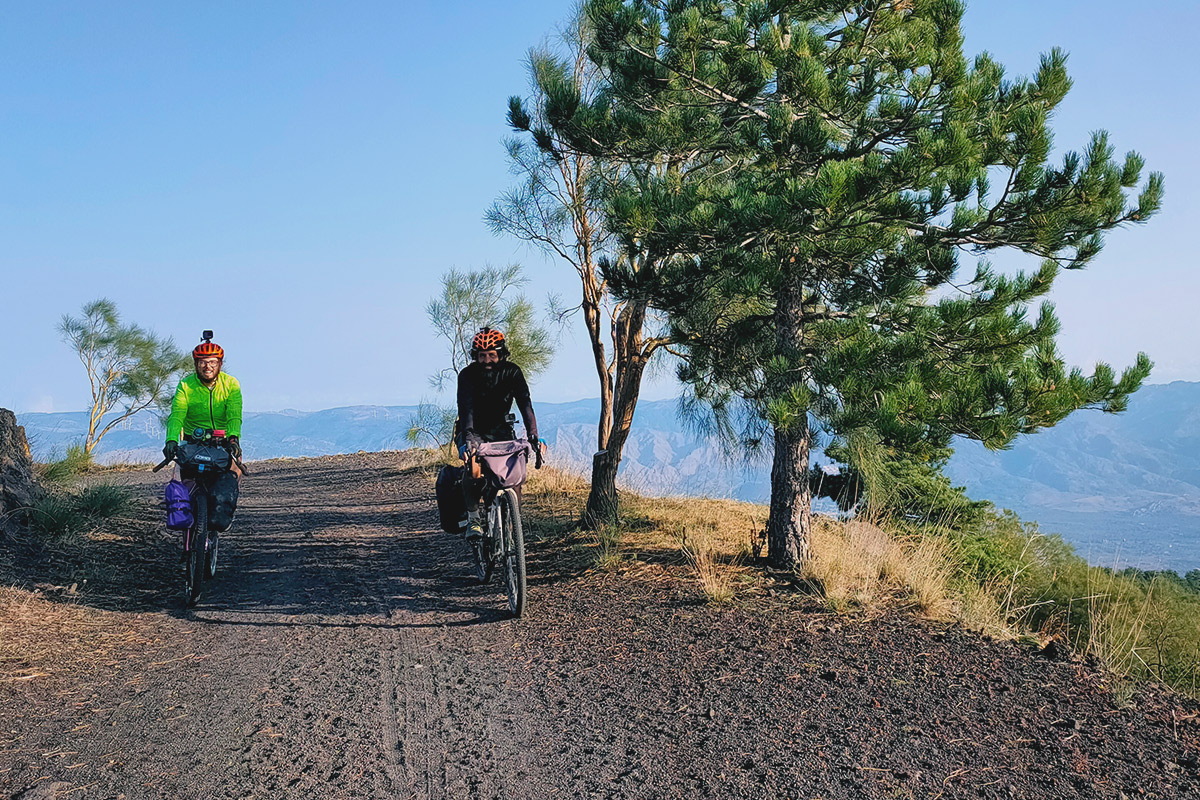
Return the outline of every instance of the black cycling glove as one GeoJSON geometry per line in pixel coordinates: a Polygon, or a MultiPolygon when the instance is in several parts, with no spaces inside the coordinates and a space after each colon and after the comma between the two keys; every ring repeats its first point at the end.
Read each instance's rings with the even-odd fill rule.
{"type": "Polygon", "coordinates": [[[172,440],[166,442],[162,452],[164,456],[167,460],[172,460],[176,457],[180,442],[172,440]]]}
{"type": "Polygon", "coordinates": [[[235,461],[241,461],[242,453],[242,449],[240,444],[240,440],[238,436],[229,436],[227,439],[229,451],[235,461]]]}

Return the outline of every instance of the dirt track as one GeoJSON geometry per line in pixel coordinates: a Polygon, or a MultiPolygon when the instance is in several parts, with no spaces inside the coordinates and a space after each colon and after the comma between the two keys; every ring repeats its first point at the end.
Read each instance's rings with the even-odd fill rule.
{"type": "MultiPolygon", "coordinates": [[[[665,576],[571,575],[557,569],[553,545],[531,542],[529,613],[524,621],[507,620],[500,586],[475,586],[462,542],[437,530],[429,478],[394,453],[260,464],[245,486],[235,530],[223,540],[222,573],[194,612],[179,609],[177,569],[159,569],[157,585],[126,601],[95,602],[140,645],[76,674],[0,685],[0,798],[588,798],[1133,797],[1200,797],[1200,727],[1194,706],[1147,692],[1120,708],[1094,669],[903,617],[861,622],[829,615],[794,595],[712,610],[688,583],[665,576]]],[[[159,485],[141,476],[147,495],[159,485]]]]}

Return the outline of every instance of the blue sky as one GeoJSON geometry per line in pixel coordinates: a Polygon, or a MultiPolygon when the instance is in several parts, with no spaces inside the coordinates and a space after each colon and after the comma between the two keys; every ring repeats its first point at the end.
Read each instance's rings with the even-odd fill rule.
{"type": "MultiPolygon", "coordinates": [[[[227,368],[244,383],[249,409],[316,408],[359,403],[412,404],[430,393],[425,378],[446,360],[422,311],[444,269],[520,261],[532,279],[531,296],[576,295],[573,273],[510,240],[495,238],[480,218],[509,181],[501,145],[507,96],[525,91],[524,56],[570,11],[567,1],[461,2],[450,15],[441,3],[6,3],[0,37],[0,334],[5,342],[0,405],[21,411],[82,409],[88,396],[83,370],[53,329],[59,316],[101,295],[115,299],[125,316],[190,346],[206,326],[228,350],[227,368]]],[[[1054,122],[1060,149],[1082,147],[1091,129],[1108,129],[1118,150],[1137,149],[1168,177],[1165,210],[1147,226],[1117,232],[1093,267],[1063,276],[1054,296],[1063,322],[1062,351],[1085,368],[1101,358],[1121,367],[1145,349],[1158,365],[1152,381],[1200,380],[1200,282],[1190,241],[1200,216],[1200,170],[1191,140],[1200,126],[1192,60],[1200,7],[1194,0],[1002,2],[976,0],[964,21],[968,52],[991,51],[1015,75],[1034,71],[1040,51],[1065,47],[1075,85],[1054,122]]],[[[597,394],[580,328],[566,330],[555,366],[535,385],[535,397],[559,402],[597,394]]],[[[648,396],[669,396],[675,389],[665,376],[652,383],[648,396]]]]}

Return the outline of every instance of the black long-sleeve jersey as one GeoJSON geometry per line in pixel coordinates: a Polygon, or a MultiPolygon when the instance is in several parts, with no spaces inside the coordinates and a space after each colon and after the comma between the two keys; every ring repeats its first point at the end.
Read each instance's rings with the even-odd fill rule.
{"type": "Polygon", "coordinates": [[[470,363],[458,374],[457,401],[459,422],[460,444],[471,433],[486,441],[511,439],[512,431],[506,420],[515,401],[521,413],[529,439],[537,438],[537,426],[528,385],[520,367],[508,361],[499,361],[491,370],[478,363],[470,363]]]}

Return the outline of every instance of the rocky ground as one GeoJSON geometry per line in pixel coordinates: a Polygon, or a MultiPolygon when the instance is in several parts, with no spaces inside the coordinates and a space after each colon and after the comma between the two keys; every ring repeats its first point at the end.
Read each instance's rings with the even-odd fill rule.
{"type": "MultiPolygon", "coordinates": [[[[197,609],[184,611],[174,547],[150,510],[127,523],[140,531],[121,544],[127,566],[72,592],[17,557],[18,579],[45,584],[40,598],[8,605],[0,620],[0,638],[32,642],[0,674],[0,797],[39,798],[930,798],[1200,798],[1200,707],[1160,691],[1116,692],[1106,675],[1086,663],[899,615],[865,619],[833,615],[799,593],[744,600],[722,608],[707,606],[695,585],[661,569],[586,574],[569,567],[555,543],[530,541],[530,605],[525,619],[508,620],[501,588],[474,583],[464,544],[437,529],[430,474],[407,455],[363,455],[260,463],[245,483],[236,529],[224,539],[222,571],[197,609]]],[[[142,474],[126,477],[148,504],[163,479],[142,474]]]]}

